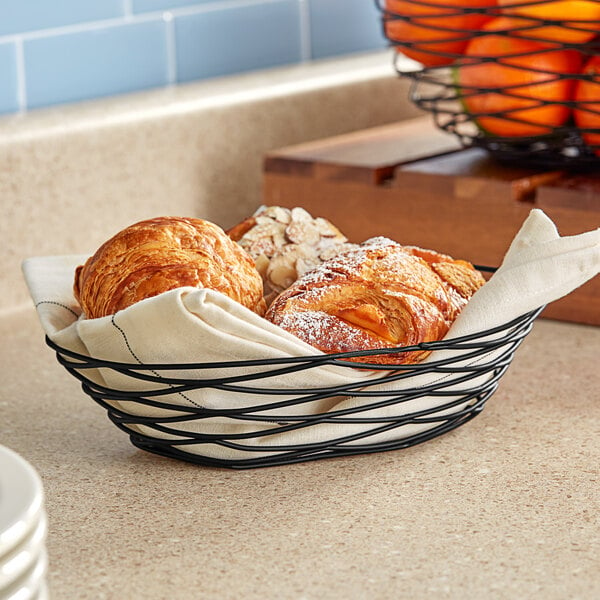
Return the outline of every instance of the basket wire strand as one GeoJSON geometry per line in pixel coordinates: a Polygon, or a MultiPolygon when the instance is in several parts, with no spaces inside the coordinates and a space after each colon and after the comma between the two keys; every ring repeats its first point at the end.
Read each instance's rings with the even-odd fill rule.
{"type": "Polygon", "coordinates": [[[135,446],[152,453],[210,466],[237,468],[251,468],[403,448],[434,438],[463,424],[481,412],[487,399],[495,392],[517,349],[532,327],[541,308],[501,326],[477,334],[401,348],[264,360],[170,364],[123,363],[93,358],[62,348],[47,337],[45,342],[55,351],[59,363],[81,383],[83,391],[107,411],[109,419],[129,436],[135,446]],[[307,383],[311,378],[311,370],[325,365],[354,370],[360,368],[382,371],[383,378],[355,381],[341,385],[295,389],[265,386],[265,381],[292,372],[305,372],[307,383]],[[309,443],[291,444],[277,442],[265,444],[261,438],[273,440],[279,435],[326,424],[331,425],[362,426],[359,431],[309,443]],[[243,401],[233,408],[210,408],[195,404],[174,403],[173,396],[209,388],[243,401]],[[369,358],[380,353],[435,350],[441,358],[410,365],[404,364],[382,365],[369,363],[369,358]],[[192,431],[185,426],[216,418],[231,424],[256,424],[260,429],[223,433],[192,431]],[[89,369],[111,371],[125,377],[135,390],[110,388],[90,378],[87,373],[89,369]],[[361,399],[351,406],[340,409],[335,406],[325,412],[310,412],[311,402],[341,398],[361,399]],[[427,426],[426,430],[373,442],[370,438],[398,430],[407,425],[427,426]],[[204,450],[205,446],[216,446],[237,452],[234,458],[220,458],[204,450]],[[434,406],[418,409],[406,408],[409,403],[423,398],[435,399],[434,406]],[[231,376],[219,378],[203,376],[205,371],[224,368],[231,376]],[[435,375],[433,382],[413,386],[410,382],[422,375],[435,375]],[[167,411],[159,416],[139,416],[144,408],[167,411]],[[259,372],[238,374],[248,366],[261,368],[259,372]],[[189,373],[187,378],[169,376],[175,370],[189,373]],[[385,389],[376,388],[383,380],[387,385],[385,389]],[[348,361],[363,356],[365,362],[348,361]],[[389,387],[394,383],[403,384],[397,389],[389,387]],[[385,409],[387,413],[378,415],[376,411],[385,409]],[[137,411],[128,412],[134,404],[137,411]]]}
{"type": "MultiPolygon", "coordinates": [[[[423,110],[431,114],[437,127],[457,137],[464,147],[481,147],[501,161],[586,171],[597,168],[600,162],[600,133],[600,127],[578,127],[571,118],[562,124],[540,124],[546,132],[535,135],[504,136],[487,133],[478,126],[477,119],[494,117],[517,125],[532,125],[524,113],[541,108],[562,106],[572,115],[573,108],[590,115],[598,115],[600,124],[600,100],[582,105],[569,98],[559,100],[520,93],[524,85],[530,89],[556,82],[596,82],[600,88],[600,76],[587,73],[565,73],[538,68],[534,65],[518,63],[518,58],[564,50],[573,50],[580,54],[583,62],[600,54],[600,35],[584,42],[544,39],[536,30],[549,27],[562,28],[569,32],[600,32],[600,20],[582,19],[575,14],[563,20],[531,15],[525,16],[513,15],[517,22],[513,27],[490,32],[444,24],[449,19],[467,15],[499,16],[498,7],[464,7],[438,4],[424,0],[403,0],[402,4],[410,15],[387,9],[385,0],[373,0],[381,14],[382,33],[394,49],[393,65],[399,76],[410,79],[409,100],[423,110]],[[463,67],[486,64],[491,65],[497,64],[546,76],[545,80],[536,82],[472,87],[458,85],[455,74],[463,67]],[[535,49],[496,56],[467,57],[461,52],[444,51],[443,46],[452,34],[452,42],[465,41],[489,34],[539,43],[535,49]],[[529,103],[526,109],[505,108],[469,114],[463,102],[486,94],[502,95],[511,100],[523,100],[529,103]],[[388,23],[400,21],[419,27],[433,37],[422,40],[399,40],[389,34],[388,23]],[[402,50],[418,50],[421,54],[448,59],[448,64],[427,66],[409,65],[402,55],[402,50]],[[444,10],[437,14],[418,14],[419,10],[444,10]]],[[[511,10],[533,6],[529,1],[510,5],[511,10]]],[[[541,6],[553,0],[539,0],[534,6],[541,6]]],[[[600,4],[600,0],[590,0],[590,3],[600,4]]]]}

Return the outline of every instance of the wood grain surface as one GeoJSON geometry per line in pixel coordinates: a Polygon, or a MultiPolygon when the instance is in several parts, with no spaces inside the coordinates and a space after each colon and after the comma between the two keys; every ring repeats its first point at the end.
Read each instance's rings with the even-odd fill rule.
{"type": "MultiPolygon", "coordinates": [[[[453,137],[437,129],[428,116],[408,121],[276,150],[267,155],[264,162],[263,203],[289,207],[302,206],[314,215],[329,218],[353,241],[360,241],[376,235],[384,235],[400,242],[435,249],[480,265],[498,266],[513,237],[532,208],[541,208],[556,223],[561,235],[572,235],[600,227],[600,175],[536,169],[500,163],[480,148],[462,149],[453,137]]],[[[597,277],[568,296],[548,306],[542,316],[565,321],[600,325],[600,278],[597,277]]]]}

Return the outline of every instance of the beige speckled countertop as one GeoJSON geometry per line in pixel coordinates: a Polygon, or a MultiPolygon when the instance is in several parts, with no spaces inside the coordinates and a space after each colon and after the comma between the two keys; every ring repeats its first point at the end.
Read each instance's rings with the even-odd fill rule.
{"type": "Polygon", "coordinates": [[[45,485],[49,518],[50,587],[53,599],[315,599],[480,598],[566,600],[600,598],[600,400],[598,389],[600,329],[538,319],[496,392],[478,417],[453,432],[410,449],[246,471],[207,468],[155,456],[136,449],[56,361],[46,345],[33,308],[23,308],[0,320],[1,351],[4,375],[1,392],[2,442],[25,456],[39,470],[45,485]]]}
{"type": "Polygon", "coordinates": [[[340,599],[347,600],[407,598],[589,600],[600,598],[600,402],[599,385],[600,329],[539,320],[483,413],[459,429],[434,440],[406,450],[246,471],[207,468],[150,455],[135,448],[59,364],[48,347],[22,280],[19,264],[27,256],[91,251],[108,236],[135,219],[169,213],[203,216],[228,227],[260,202],[261,156],[271,148],[386,123],[415,114],[403,98],[388,56],[378,55],[285,70],[0,119],[0,189],[4,211],[0,232],[6,250],[0,257],[0,362],[4,372],[0,389],[0,443],[17,451],[38,470],[44,482],[49,523],[49,582],[52,600],[340,599]]]}

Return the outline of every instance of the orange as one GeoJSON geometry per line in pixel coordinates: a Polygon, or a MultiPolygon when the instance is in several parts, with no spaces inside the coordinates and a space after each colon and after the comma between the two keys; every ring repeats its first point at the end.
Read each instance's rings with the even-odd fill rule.
{"type": "Polygon", "coordinates": [[[577,103],[577,107],[574,110],[574,118],[576,125],[582,130],[582,136],[585,142],[591,146],[598,146],[593,148],[594,153],[600,157],[600,56],[593,56],[586,64],[582,72],[590,79],[582,79],[577,81],[575,86],[574,99],[577,103]],[[584,131],[587,129],[598,129],[598,132],[584,131]]]}
{"type": "Polygon", "coordinates": [[[567,43],[584,43],[590,40],[600,31],[600,3],[592,0],[498,0],[498,4],[502,7],[502,14],[508,16],[516,16],[531,19],[528,24],[529,29],[518,34],[543,41],[567,43]]]}
{"type": "Polygon", "coordinates": [[[461,55],[472,36],[485,22],[491,19],[490,8],[496,6],[496,0],[386,0],[385,7],[389,14],[385,19],[384,27],[387,38],[399,44],[398,51],[427,67],[441,66],[451,64],[456,57],[461,55]],[[467,13],[464,9],[482,8],[482,12],[467,13]],[[398,15],[409,18],[405,21],[393,15],[398,15]]]}
{"type": "Polygon", "coordinates": [[[514,20],[501,17],[489,22],[482,30],[487,33],[471,40],[465,51],[465,58],[455,71],[455,80],[458,85],[464,107],[481,129],[488,134],[504,137],[536,136],[551,133],[554,128],[562,125],[570,118],[570,108],[563,103],[571,100],[575,81],[560,75],[578,73],[581,64],[580,53],[570,50],[554,49],[557,47],[502,34],[512,31],[515,26],[514,20]],[[482,61],[481,57],[495,58],[493,61],[482,61]]]}

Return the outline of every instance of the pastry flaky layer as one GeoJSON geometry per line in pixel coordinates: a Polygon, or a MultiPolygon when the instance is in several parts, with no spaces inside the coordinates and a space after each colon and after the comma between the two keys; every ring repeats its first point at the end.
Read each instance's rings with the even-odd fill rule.
{"type": "Polygon", "coordinates": [[[262,316],[266,308],[262,279],[255,266],[254,260],[217,225],[201,219],[177,217],[159,217],[138,222],[124,229],[103,244],[84,264],[75,270],[74,293],[87,319],[110,315],[139,301],[172,289],[187,286],[217,290],[262,316]]]}
{"type": "MultiPolygon", "coordinates": [[[[482,276],[470,263],[431,251],[409,246],[403,246],[387,238],[377,237],[326,261],[299,279],[276,298],[267,311],[266,318],[323,352],[332,353],[391,348],[442,339],[456,317],[472,295],[485,281],[482,276]]],[[[428,353],[423,351],[409,351],[356,358],[355,361],[382,364],[404,363],[411,364],[423,360],[428,353]]]]}

